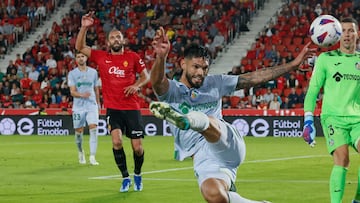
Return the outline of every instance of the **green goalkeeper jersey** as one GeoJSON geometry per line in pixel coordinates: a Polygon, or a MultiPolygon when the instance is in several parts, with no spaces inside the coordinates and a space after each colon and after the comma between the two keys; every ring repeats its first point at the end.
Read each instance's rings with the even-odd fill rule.
{"type": "Polygon", "coordinates": [[[318,94],[321,88],[323,87],[323,97],[321,113],[322,115],[345,116],[360,116],[360,95],[359,97],[360,89],[360,55],[359,51],[354,54],[346,54],[338,50],[331,51],[320,54],[316,61],[309,85],[304,104],[304,112],[313,112],[315,108],[318,94]]]}

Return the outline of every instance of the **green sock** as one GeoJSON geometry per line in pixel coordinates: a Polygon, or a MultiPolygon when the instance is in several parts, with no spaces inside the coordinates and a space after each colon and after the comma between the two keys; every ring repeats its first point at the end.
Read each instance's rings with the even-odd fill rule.
{"type": "Polygon", "coordinates": [[[330,193],[331,203],[338,203],[342,202],[342,198],[344,193],[347,169],[341,166],[334,165],[330,176],[330,193]]]}
{"type": "Polygon", "coordinates": [[[358,173],[358,183],[357,190],[355,196],[355,198],[354,199],[359,201],[360,199],[360,168],[359,166],[358,173]]]}

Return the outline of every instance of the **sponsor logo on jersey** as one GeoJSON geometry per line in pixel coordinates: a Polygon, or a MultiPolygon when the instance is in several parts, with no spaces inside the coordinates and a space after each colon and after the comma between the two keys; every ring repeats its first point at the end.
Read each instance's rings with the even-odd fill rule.
{"type": "Polygon", "coordinates": [[[342,76],[339,72],[337,72],[333,75],[333,79],[334,78],[336,82],[340,82],[341,78],[343,78],[343,74],[342,76]]]}
{"type": "Polygon", "coordinates": [[[342,74],[338,72],[337,72],[333,75],[333,79],[334,78],[336,82],[340,82],[342,80],[359,81],[360,81],[360,75],[354,74],[342,74]]]}
{"type": "Polygon", "coordinates": [[[125,70],[123,70],[116,66],[113,66],[109,68],[108,73],[111,74],[115,75],[117,77],[125,77],[125,70]]]}

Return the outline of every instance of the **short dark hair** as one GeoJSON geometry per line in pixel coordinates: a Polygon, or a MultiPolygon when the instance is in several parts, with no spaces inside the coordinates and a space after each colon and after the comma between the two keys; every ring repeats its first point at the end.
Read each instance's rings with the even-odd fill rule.
{"type": "Polygon", "coordinates": [[[186,47],[184,51],[184,58],[189,59],[196,58],[200,57],[206,59],[210,61],[210,56],[206,48],[195,43],[192,43],[186,47]]]}
{"type": "Polygon", "coordinates": [[[359,28],[358,21],[355,19],[351,17],[345,17],[347,18],[343,18],[341,21],[341,23],[354,23],[356,25],[356,29],[359,30],[359,28]]]}

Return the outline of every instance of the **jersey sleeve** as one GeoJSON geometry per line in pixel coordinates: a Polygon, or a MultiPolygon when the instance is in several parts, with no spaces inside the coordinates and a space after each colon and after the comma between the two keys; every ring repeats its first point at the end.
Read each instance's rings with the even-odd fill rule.
{"type": "Polygon", "coordinates": [[[230,94],[235,91],[235,89],[237,85],[238,79],[239,81],[239,76],[229,75],[218,75],[214,77],[216,84],[221,84],[221,88],[220,90],[221,96],[229,95],[230,94]],[[219,80],[215,77],[221,77],[219,80]],[[218,81],[221,81],[221,83],[218,83],[218,81]]]}
{"type": "Polygon", "coordinates": [[[315,63],[315,65],[309,84],[304,103],[304,112],[313,112],[316,106],[316,102],[318,94],[325,81],[326,73],[325,60],[326,62],[327,58],[325,54],[320,54],[315,63]]]}
{"type": "Polygon", "coordinates": [[[133,57],[135,61],[135,69],[137,73],[141,73],[146,67],[145,62],[141,59],[139,55],[135,53],[133,53],[133,57]]]}
{"type": "Polygon", "coordinates": [[[73,71],[70,71],[68,75],[68,82],[67,82],[69,87],[74,86],[75,86],[75,82],[73,76],[73,71]]]}

